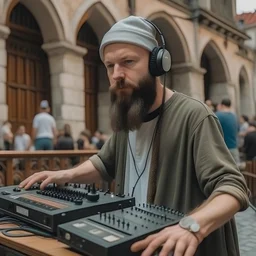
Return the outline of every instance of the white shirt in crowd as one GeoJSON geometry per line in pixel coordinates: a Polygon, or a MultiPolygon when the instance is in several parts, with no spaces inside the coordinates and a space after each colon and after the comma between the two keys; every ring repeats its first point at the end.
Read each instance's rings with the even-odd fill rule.
{"type": "Polygon", "coordinates": [[[23,151],[28,150],[28,148],[30,144],[30,140],[31,140],[29,135],[28,134],[24,134],[22,135],[16,135],[14,141],[14,149],[18,151],[23,151]]]}
{"type": "Polygon", "coordinates": [[[36,136],[35,137],[36,139],[41,138],[48,138],[53,139],[54,137],[53,129],[56,128],[56,123],[54,118],[49,114],[45,112],[43,112],[38,114],[34,117],[33,124],[33,128],[36,128],[37,130],[36,136]]]}
{"type": "Polygon", "coordinates": [[[3,125],[0,129],[0,149],[3,149],[4,147],[4,136],[7,134],[11,133],[11,131],[10,127],[6,124],[7,125],[3,125]]]}

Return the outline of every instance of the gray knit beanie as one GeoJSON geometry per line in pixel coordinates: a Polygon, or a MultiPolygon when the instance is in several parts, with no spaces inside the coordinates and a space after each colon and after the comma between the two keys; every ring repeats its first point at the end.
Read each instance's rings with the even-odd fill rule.
{"type": "Polygon", "coordinates": [[[126,18],[119,21],[113,25],[110,29],[104,36],[101,43],[99,51],[101,60],[103,61],[103,57],[104,49],[107,45],[115,43],[128,43],[143,47],[151,52],[158,44],[155,37],[156,33],[155,28],[141,17],[130,16],[126,18]]]}

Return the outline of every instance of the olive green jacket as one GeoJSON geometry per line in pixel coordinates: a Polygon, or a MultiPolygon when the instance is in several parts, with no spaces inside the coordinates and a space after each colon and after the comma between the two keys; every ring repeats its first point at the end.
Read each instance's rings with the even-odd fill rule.
{"type": "MultiPolygon", "coordinates": [[[[163,205],[187,213],[199,206],[209,197],[213,197],[221,193],[227,193],[233,196],[240,202],[242,211],[248,207],[248,190],[243,176],[240,172],[224,142],[221,126],[216,116],[201,102],[180,93],[176,92],[165,104],[162,122],[160,130],[159,167],[157,171],[157,187],[154,199],[154,203],[158,205],[163,205]]],[[[100,152],[89,159],[100,172],[103,178],[108,181],[115,179],[116,192],[122,193],[124,188],[127,147],[127,138],[128,134],[124,132],[120,132],[114,134],[105,144],[100,152]]],[[[209,235],[199,246],[196,256],[239,256],[238,243],[235,224],[233,219],[223,226],[209,235]]]]}

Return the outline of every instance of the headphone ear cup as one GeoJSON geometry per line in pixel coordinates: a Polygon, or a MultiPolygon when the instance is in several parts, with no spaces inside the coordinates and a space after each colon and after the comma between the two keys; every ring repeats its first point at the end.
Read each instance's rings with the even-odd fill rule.
{"type": "Polygon", "coordinates": [[[150,55],[149,64],[149,71],[152,76],[160,76],[164,74],[170,70],[171,66],[171,57],[169,52],[161,47],[155,47],[152,51],[150,55]]]}
{"type": "Polygon", "coordinates": [[[161,48],[158,53],[157,60],[157,66],[160,73],[161,71],[161,75],[168,72],[170,70],[171,66],[171,56],[168,50],[161,48]]]}
{"type": "Polygon", "coordinates": [[[159,49],[160,48],[156,47],[151,51],[149,59],[149,71],[152,76],[159,76],[158,63],[158,57],[159,49]]]}

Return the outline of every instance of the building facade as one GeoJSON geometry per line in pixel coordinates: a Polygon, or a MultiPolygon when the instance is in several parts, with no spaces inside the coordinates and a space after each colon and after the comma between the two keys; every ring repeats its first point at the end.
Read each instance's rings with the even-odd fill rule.
{"type": "Polygon", "coordinates": [[[172,68],[166,77],[166,83],[168,87],[203,101],[207,99],[211,99],[218,104],[224,96],[232,99],[234,110],[239,114],[246,114],[251,117],[255,114],[253,74],[253,68],[254,52],[246,48],[244,43],[250,39],[243,31],[238,29],[234,20],[235,12],[235,0],[94,0],[0,0],[0,122],[7,120],[11,121],[15,130],[19,124],[25,124],[29,132],[33,117],[38,111],[40,101],[45,98],[51,103],[53,115],[56,119],[59,128],[65,123],[71,124],[74,135],[78,133],[86,127],[93,132],[98,128],[110,133],[108,113],[109,106],[108,81],[105,69],[99,58],[98,49],[101,40],[105,32],[117,21],[132,14],[144,17],[155,23],[165,36],[166,48],[170,51],[172,58],[172,68]]]}
{"type": "MultiPolygon", "coordinates": [[[[242,30],[246,32],[246,33],[250,38],[250,40],[245,41],[245,46],[248,47],[249,50],[254,52],[254,59],[253,78],[252,85],[253,83],[255,89],[256,85],[256,9],[254,12],[244,13],[241,14],[236,16],[236,19],[238,23],[238,25],[242,30]]],[[[254,97],[256,100],[256,90],[254,90],[254,97]]]]}

